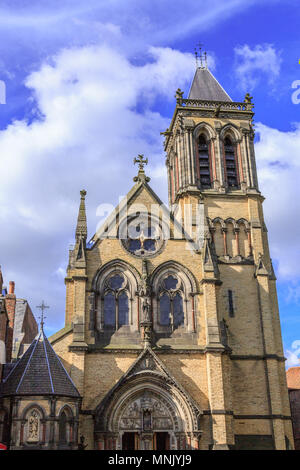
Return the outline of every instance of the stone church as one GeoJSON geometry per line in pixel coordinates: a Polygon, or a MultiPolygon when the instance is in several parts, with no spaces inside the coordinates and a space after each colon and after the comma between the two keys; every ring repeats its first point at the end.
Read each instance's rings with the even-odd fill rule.
{"type": "MultiPolygon", "coordinates": [[[[243,102],[234,102],[205,65],[197,68],[187,99],[179,88],[176,93],[176,106],[169,128],[164,132],[169,201],[168,209],[151,188],[145,167],[147,160],[140,154],[136,159],[138,173],[127,195],[89,242],[85,206],[86,191],[82,190],[74,246],[70,251],[66,279],[66,304],[65,327],[47,340],[41,332],[39,339],[63,375],[53,353],[61,358],[65,373],[62,379],[70,393],[61,400],[69,404],[65,421],[72,431],[67,434],[70,443],[84,435],[86,449],[152,449],[156,450],[179,449],[197,450],[220,449],[293,449],[293,438],[274,273],[270,256],[262,206],[264,198],[259,190],[255,160],[252,98],[248,93],[243,102]]],[[[51,411],[39,401],[37,413],[45,428],[43,444],[47,447],[47,428],[51,411]]],[[[26,416],[22,415],[26,427],[26,416]]]]}

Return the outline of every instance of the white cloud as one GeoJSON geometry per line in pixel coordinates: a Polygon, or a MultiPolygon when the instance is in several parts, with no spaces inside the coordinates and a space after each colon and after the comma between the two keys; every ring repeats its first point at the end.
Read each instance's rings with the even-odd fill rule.
{"type": "Polygon", "coordinates": [[[67,264],[68,244],[72,241],[79,202],[79,189],[87,189],[87,201],[89,234],[93,235],[97,226],[96,208],[102,202],[117,204],[118,195],[126,194],[133,183],[132,178],[138,170],[133,165],[133,157],[142,152],[149,158],[150,166],[147,173],[154,169],[152,187],[166,198],[166,171],[161,171],[164,159],[160,132],[168,127],[170,121],[154,110],[153,105],[157,99],[175,103],[174,95],[178,85],[185,90],[193,77],[194,61],[192,54],[184,54],[169,48],[150,48],[148,53],[150,61],[141,66],[132,64],[126,56],[106,46],[88,46],[83,48],[65,49],[26,78],[26,86],[30,88],[39,119],[30,122],[24,119],[15,121],[0,133],[1,177],[0,208],[0,226],[6,229],[0,231],[1,261],[5,282],[16,280],[16,294],[30,299],[34,308],[43,298],[51,307],[48,317],[49,324],[64,321],[64,285],[61,279],[63,266],[67,264]]]}
{"type": "Polygon", "coordinates": [[[269,85],[273,85],[275,79],[279,76],[280,70],[280,65],[282,60],[280,56],[280,51],[278,51],[270,44],[259,44],[252,48],[246,44],[242,46],[238,46],[234,49],[235,55],[235,73],[242,89],[246,91],[251,91],[263,80],[268,80],[269,85]]]}
{"type": "Polygon", "coordinates": [[[285,132],[271,128],[259,122],[256,126],[260,139],[256,146],[256,154],[260,187],[266,199],[263,205],[271,249],[271,256],[279,261],[278,274],[279,280],[286,280],[295,282],[291,288],[300,281],[299,246],[300,232],[300,221],[298,216],[300,212],[299,183],[300,179],[300,123],[296,124],[293,131],[285,132]]]}
{"type": "Polygon", "coordinates": [[[285,364],[286,368],[288,368],[296,366],[300,366],[300,340],[296,340],[292,343],[291,347],[294,351],[288,350],[286,350],[285,353],[287,360],[285,364]]]}

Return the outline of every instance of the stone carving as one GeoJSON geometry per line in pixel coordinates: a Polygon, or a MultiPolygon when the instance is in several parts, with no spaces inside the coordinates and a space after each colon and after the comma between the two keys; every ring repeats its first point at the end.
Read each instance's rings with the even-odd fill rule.
{"type": "Polygon", "coordinates": [[[39,440],[39,425],[40,427],[39,413],[34,408],[30,414],[28,421],[28,437],[27,441],[30,442],[38,442],[39,440]]]}
{"type": "Polygon", "coordinates": [[[182,104],[183,96],[184,93],[179,87],[176,91],[175,96],[177,103],[177,104],[181,105],[182,104]]]}
{"type": "Polygon", "coordinates": [[[252,103],[252,101],[253,97],[249,95],[251,94],[247,93],[246,93],[245,97],[244,102],[248,104],[252,103]]]}
{"type": "Polygon", "coordinates": [[[164,404],[154,397],[149,392],[145,392],[143,396],[131,403],[125,410],[120,420],[120,429],[125,430],[156,431],[154,430],[172,430],[173,425],[169,410],[164,405],[164,404]]]}
{"type": "Polygon", "coordinates": [[[151,415],[151,411],[147,410],[145,410],[143,414],[143,430],[146,431],[150,431],[152,428],[152,422],[151,415]]]}
{"type": "Polygon", "coordinates": [[[147,298],[148,297],[144,298],[143,303],[142,310],[143,308],[143,322],[151,322],[151,318],[150,305],[147,298]]]}
{"type": "Polygon", "coordinates": [[[152,317],[151,306],[149,302],[149,298],[151,294],[151,289],[149,285],[147,267],[147,261],[144,259],[142,269],[142,279],[139,292],[139,295],[142,301],[142,317],[140,325],[141,325],[143,333],[143,337],[144,347],[151,345],[153,329],[152,326],[152,317]]]}

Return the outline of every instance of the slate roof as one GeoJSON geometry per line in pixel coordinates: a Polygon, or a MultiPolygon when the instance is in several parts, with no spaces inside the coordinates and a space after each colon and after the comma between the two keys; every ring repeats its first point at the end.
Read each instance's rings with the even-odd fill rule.
{"type": "Polygon", "coordinates": [[[188,99],[204,100],[215,101],[232,101],[232,100],[222,87],[217,80],[210,71],[206,68],[202,68],[198,67],[195,74],[189,94],[188,99]]]}
{"type": "Polygon", "coordinates": [[[22,330],[23,328],[24,320],[28,304],[26,300],[20,299],[16,299],[15,315],[14,320],[13,342],[13,346],[17,342],[21,343],[23,339],[25,334],[22,330]]]}
{"type": "Polygon", "coordinates": [[[27,395],[55,395],[79,398],[79,393],[59,358],[56,354],[45,335],[42,329],[22,357],[18,361],[10,372],[0,385],[0,396],[5,396],[16,395],[20,396],[27,395]]]}

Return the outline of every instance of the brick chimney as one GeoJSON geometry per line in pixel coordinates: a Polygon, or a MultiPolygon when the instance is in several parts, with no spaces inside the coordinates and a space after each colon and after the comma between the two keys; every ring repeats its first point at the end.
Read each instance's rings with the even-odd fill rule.
{"type": "Polygon", "coordinates": [[[8,321],[7,342],[7,362],[11,361],[13,342],[14,321],[15,319],[16,297],[15,292],[14,294],[15,288],[15,282],[10,280],[9,285],[9,292],[5,297],[6,310],[7,312],[9,323],[8,321]]]}
{"type": "Polygon", "coordinates": [[[9,284],[9,294],[14,294],[15,287],[15,283],[14,281],[10,281],[9,284]]]}

